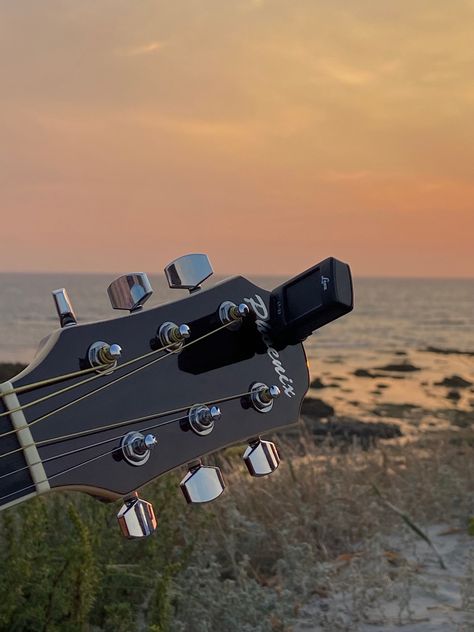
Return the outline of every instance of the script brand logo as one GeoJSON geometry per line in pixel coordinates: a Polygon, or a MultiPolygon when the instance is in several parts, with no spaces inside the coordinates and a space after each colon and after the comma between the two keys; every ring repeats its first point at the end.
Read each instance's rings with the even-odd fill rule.
{"type": "Polygon", "coordinates": [[[279,381],[282,386],[285,395],[291,398],[296,395],[293,386],[293,380],[287,376],[286,371],[282,364],[278,351],[272,345],[272,341],[270,335],[270,326],[268,322],[268,309],[260,295],[256,294],[254,298],[244,298],[245,301],[255,313],[257,317],[256,322],[256,326],[262,337],[262,339],[267,348],[267,353],[271,360],[275,371],[278,376],[279,381]]]}

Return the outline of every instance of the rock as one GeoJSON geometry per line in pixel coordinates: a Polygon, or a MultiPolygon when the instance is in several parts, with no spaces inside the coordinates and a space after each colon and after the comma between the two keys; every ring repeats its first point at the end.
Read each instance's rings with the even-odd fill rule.
{"type": "Polygon", "coordinates": [[[395,372],[409,372],[420,371],[421,369],[412,364],[408,362],[404,362],[400,364],[394,363],[379,367],[375,367],[379,370],[395,372]]]}
{"type": "Polygon", "coordinates": [[[317,389],[327,388],[326,387],[327,385],[323,383],[323,381],[318,377],[317,376],[310,384],[310,388],[317,389]]]}
{"type": "Polygon", "coordinates": [[[452,354],[465,355],[470,356],[474,356],[474,351],[464,351],[456,349],[451,348],[445,349],[432,346],[429,346],[424,349],[421,349],[421,351],[447,355],[452,354]]]}
{"type": "Polygon", "coordinates": [[[458,401],[461,397],[461,396],[459,392],[460,391],[452,390],[447,393],[446,397],[454,401],[458,401]]]}
{"type": "Polygon", "coordinates": [[[374,377],[369,370],[363,369],[357,369],[354,371],[354,375],[358,377],[366,377],[370,378],[374,377]]]}
{"type": "Polygon", "coordinates": [[[451,377],[446,377],[440,382],[436,382],[435,385],[440,386],[452,387],[459,388],[464,388],[472,386],[472,382],[466,380],[460,376],[456,375],[452,375],[451,377]]]}
{"type": "Polygon", "coordinates": [[[372,410],[373,414],[384,417],[400,418],[400,419],[409,417],[413,416],[414,411],[418,414],[423,411],[416,405],[407,403],[403,404],[393,403],[383,403],[378,406],[372,410]]]}
{"type": "Polygon", "coordinates": [[[322,400],[318,398],[312,398],[308,397],[304,399],[301,410],[301,414],[304,415],[315,418],[325,418],[334,415],[335,411],[333,407],[322,400]]]}
{"type": "Polygon", "coordinates": [[[355,439],[359,441],[363,449],[375,446],[378,439],[392,439],[402,436],[402,432],[398,425],[383,422],[367,423],[348,417],[336,417],[326,422],[312,419],[306,419],[305,424],[310,432],[315,436],[322,438],[329,437],[336,443],[340,442],[345,444],[349,444],[353,443],[355,439]]]}
{"type": "Polygon", "coordinates": [[[384,383],[380,383],[376,384],[376,387],[380,389],[384,389],[389,387],[389,385],[384,383]]]}
{"type": "Polygon", "coordinates": [[[370,370],[360,368],[355,370],[353,374],[357,377],[364,377],[373,379],[382,378],[386,379],[390,376],[390,379],[405,379],[405,376],[402,375],[388,376],[386,374],[378,373],[371,372],[370,370]]]}

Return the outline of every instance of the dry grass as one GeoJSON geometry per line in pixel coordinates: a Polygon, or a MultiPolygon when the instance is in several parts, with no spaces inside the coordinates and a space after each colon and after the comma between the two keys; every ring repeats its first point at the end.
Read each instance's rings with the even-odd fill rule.
{"type": "MultiPolygon", "coordinates": [[[[410,446],[386,445],[370,452],[353,449],[344,452],[306,442],[303,456],[289,445],[283,447],[284,462],[275,474],[264,479],[249,479],[231,453],[225,466],[229,488],[220,502],[194,511],[207,513],[209,527],[202,535],[186,568],[177,578],[175,629],[187,632],[209,632],[213,630],[267,632],[291,629],[291,624],[308,601],[320,596],[322,607],[318,621],[323,630],[355,630],[359,621],[377,620],[377,605],[389,596],[397,599],[400,622],[408,622],[413,615],[410,609],[411,586],[417,579],[417,569],[407,561],[409,544],[414,538],[408,526],[374,491],[374,484],[382,495],[419,525],[442,522],[466,528],[473,512],[474,467],[472,434],[451,436],[427,435],[410,446]],[[387,550],[386,540],[393,532],[406,539],[407,551],[395,552],[387,550]],[[345,596],[336,612],[324,612],[324,598],[337,591],[345,596]]],[[[465,604],[473,604],[472,583],[466,586],[465,604]]]]}

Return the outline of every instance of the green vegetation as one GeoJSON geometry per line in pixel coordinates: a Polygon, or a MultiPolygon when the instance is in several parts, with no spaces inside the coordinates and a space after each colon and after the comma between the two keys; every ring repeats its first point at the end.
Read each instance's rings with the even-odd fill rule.
{"type": "MultiPolygon", "coordinates": [[[[467,528],[472,511],[474,468],[472,438],[458,434],[455,439],[425,436],[418,444],[404,447],[393,445],[367,452],[354,447],[342,453],[337,449],[309,444],[298,445],[298,456],[291,445],[283,446],[284,463],[274,476],[257,480],[246,477],[233,449],[220,458],[230,488],[219,501],[204,507],[187,507],[179,492],[177,475],[170,475],[147,487],[143,494],[158,509],[159,525],[156,535],[143,541],[127,541],[121,537],[114,517],[117,508],[76,493],[51,494],[0,513],[0,592],[0,630],[37,632],[90,631],[211,632],[218,629],[228,632],[284,632],[307,600],[336,588],[330,564],[340,556],[353,556],[360,545],[394,529],[402,531],[404,523],[379,497],[380,493],[418,523],[450,520],[467,528]]],[[[357,607],[363,609],[364,592],[357,607]]]]}

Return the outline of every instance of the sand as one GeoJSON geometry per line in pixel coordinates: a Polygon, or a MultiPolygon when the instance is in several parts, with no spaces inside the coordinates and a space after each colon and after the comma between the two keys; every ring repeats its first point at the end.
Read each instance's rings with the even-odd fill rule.
{"type": "MultiPolygon", "coordinates": [[[[330,564],[330,573],[333,579],[327,595],[318,595],[301,609],[293,632],[336,632],[340,630],[393,632],[402,630],[417,632],[474,632],[474,537],[467,534],[467,529],[448,524],[422,525],[442,556],[447,568],[441,569],[436,556],[426,543],[412,532],[404,529],[373,541],[360,543],[360,550],[330,564]]],[[[415,441],[423,433],[449,432],[454,435],[474,427],[474,358],[471,351],[458,353],[454,349],[445,354],[442,349],[410,351],[364,352],[359,349],[343,357],[328,351],[309,358],[310,366],[319,367],[308,396],[317,398],[334,411],[336,418],[363,421],[370,424],[384,420],[398,426],[404,436],[392,439],[401,443],[415,441]]]]}

